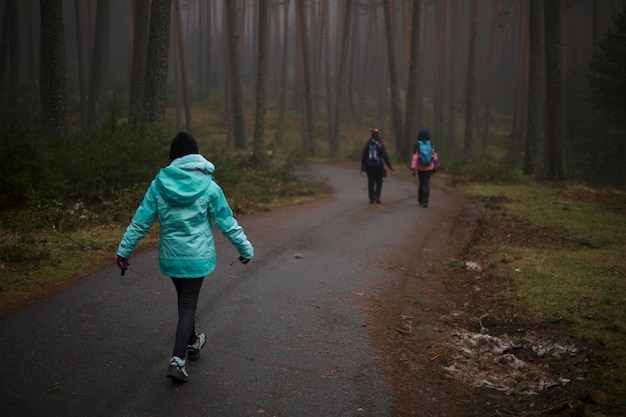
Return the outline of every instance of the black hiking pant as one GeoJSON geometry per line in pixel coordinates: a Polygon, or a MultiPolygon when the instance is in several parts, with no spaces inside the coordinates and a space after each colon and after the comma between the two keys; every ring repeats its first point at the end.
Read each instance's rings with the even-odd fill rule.
{"type": "Polygon", "coordinates": [[[419,204],[427,207],[429,203],[430,188],[429,185],[431,175],[433,171],[431,170],[424,171],[420,170],[417,171],[419,183],[417,195],[417,199],[419,204]]]}
{"type": "Polygon", "coordinates": [[[176,356],[184,360],[187,353],[187,346],[194,343],[197,338],[195,332],[195,316],[199,294],[204,278],[171,278],[177,292],[178,318],[178,322],[176,331],[175,344],[172,356],[176,356]]]}
{"type": "Polygon", "coordinates": [[[382,164],[379,166],[370,166],[366,168],[366,172],[368,180],[368,193],[370,204],[375,202],[380,203],[380,198],[382,189],[382,185],[384,173],[384,168],[382,164]]]}

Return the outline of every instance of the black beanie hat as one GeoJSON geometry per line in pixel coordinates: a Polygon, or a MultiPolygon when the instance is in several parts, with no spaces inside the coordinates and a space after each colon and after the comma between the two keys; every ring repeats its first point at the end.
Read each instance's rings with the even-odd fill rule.
{"type": "Polygon", "coordinates": [[[172,141],[169,154],[170,162],[178,158],[191,154],[198,154],[198,146],[194,138],[190,135],[184,132],[180,132],[172,141]]]}

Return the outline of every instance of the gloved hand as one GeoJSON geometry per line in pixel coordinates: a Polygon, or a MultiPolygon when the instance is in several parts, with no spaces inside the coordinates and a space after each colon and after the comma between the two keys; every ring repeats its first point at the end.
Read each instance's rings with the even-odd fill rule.
{"type": "Polygon", "coordinates": [[[416,171],[415,169],[411,169],[410,171],[412,176],[415,176],[416,175],[416,171]]]}
{"type": "Polygon", "coordinates": [[[250,258],[246,258],[242,256],[239,256],[239,260],[242,264],[246,265],[245,264],[249,263],[251,259],[250,258]]]}
{"type": "Polygon", "coordinates": [[[121,270],[121,275],[124,275],[126,270],[129,268],[129,260],[118,255],[116,257],[116,264],[121,270]]]}

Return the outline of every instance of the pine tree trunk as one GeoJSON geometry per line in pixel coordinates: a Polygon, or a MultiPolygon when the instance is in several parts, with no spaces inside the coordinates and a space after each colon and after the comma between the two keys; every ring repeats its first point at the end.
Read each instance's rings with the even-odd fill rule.
{"type": "Polygon", "coordinates": [[[349,42],[351,29],[352,15],[352,0],[345,0],[345,4],[343,25],[341,29],[340,58],[336,81],[336,97],[334,106],[335,114],[331,131],[329,151],[331,157],[336,156],[339,150],[339,137],[343,111],[344,107],[344,94],[347,72],[349,42]]]}
{"type": "Polygon", "coordinates": [[[528,5],[529,9],[529,42],[530,46],[528,84],[528,113],[525,146],[523,169],[524,174],[529,175],[534,175],[537,171],[539,151],[539,144],[541,141],[543,106],[542,90],[543,68],[543,30],[542,25],[543,7],[542,0],[530,0],[528,5]]]}
{"type": "Polygon", "coordinates": [[[299,50],[300,52],[302,68],[303,98],[304,103],[303,116],[303,148],[305,156],[315,156],[316,152],[313,109],[313,93],[311,84],[309,42],[307,18],[307,0],[296,0],[296,8],[297,22],[300,46],[299,50]]]}
{"type": "Polygon", "coordinates": [[[146,72],[148,45],[149,15],[150,15],[150,0],[137,0],[135,4],[135,10],[133,40],[133,49],[129,98],[129,119],[134,122],[140,120],[140,115],[143,101],[146,76],[146,72]]]}
{"type": "Polygon", "coordinates": [[[423,120],[417,119],[416,115],[417,99],[418,101],[417,91],[418,87],[422,82],[418,69],[419,62],[421,59],[421,41],[420,37],[421,31],[421,18],[422,0],[413,0],[411,27],[410,48],[410,52],[408,72],[408,79],[406,105],[404,139],[403,152],[400,158],[401,160],[408,161],[411,156],[411,144],[416,139],[418,130],[423,120]]]}
{"type": "Polygon", "coordinates": [[[229,58],[228,63],[230,84],[231,104],[231,115],[233,142],[234,146],[239,149],[245,149],[246,145],[246,137],[245,120],[243,104],[243,94],[241,82],[241,73],[240,52],[241,44],[240,37],[241,29],[239,23],[239,12],[237,6],[236,1],[225,1],[225,8],[227,24],[226,30],[227,32],[229,49],[228,56],[229,58]]]}
{"type": "MultiPolygon", "coordinates": [[[[13,123],[16,119],[18,108],[18,102],[20,74],[20,47],[19,10],[17,0],[6,0],[3,31],[3,42],[7,45],[6,50],[0,59],[6,60],[3,65],[8,65],[8,83],[6,83],[7,105],[6,113],[8,113],[8,117],[13,123]]],[[[1,75],[4,82],[4,70],[2,70],[1,75]]]]}
{"type": "Polygon", "coordinates": [[[397,69],[395,55],[395,46],[394,41],[395,39],[393,27],[393,10],[391,0],[384,0],[384,16],[387,45],[388,63],[390,81],[391,95],[391,102],[392,106],[391,113],[393,124],[395,139],[395,145],[396,153],[399,157],[403,151],[403,144],[404,140],[402,132],[402,124],[401,103],[399,91],[397,69]]]}
{"type": "Polygon", "coordinates": [[[100,123],[102,108],[103,95],[106,96],[106,83],[108,68],[109,35],[110,31],[111,0],[98,0],[97,4],[96,23],[90,81],[89,86],[89,95],[87,119],[87,128],[96,128],[100,123]]]}
{"type": "Polygon", "coordinates": [[[269,6],[269,0],[259,0],[258,29],[257,66],[256,89],[256,109],[255,126],[253,144],[253,154],[257,164],[262,160],[261,156],[263,149],[264,139],[266,104],[266,84],[267,62],[268,30],[269,6]]]}
{"type": "Polygon", "coordinates": [[[185,128],[187,132],[193,134],[191,108],[188,93],[187,71],[185,55],[184,40],[182,30],[182,23],[180,9],[180,0],[174,0],[173,6],[175,31],[176,35],[179,66],[181,78],[181,90],[183,103],[185,111],[185,128]]]}
{"type": "Polygon", "coordinates": [[[444,124],[445,116],[444,111],[445,107],[444,100],[447,88],[446,83],[446,68],[447,36],[447,1],[441,1],[436,3],[436,13],[435,52],[434,83],[434,90],[433,94],[434,102],[434,132],[436,136],[440,136],[444,134],[444,124]]]}
{"type": "Polygon", "coordinates": [[[152,4],[150,16],[150,23],[148,43],[147,66],[146,78],[144,96],[144,116],[149,123],[163,123],[165,116],[165,109],[167,94],[167,82],[169,51],[171,7],[171,0],[152,0],[152,4]]]}
{"type": "Polygon", "coordinates": [[[457,143],[457,98],[456,94],[457,86],[457,65],[461,43],[462,30],[462,23],[464,19],[464,0],[454,4],[451,14],[451,38],[450,55],[448,77],[449,77],[448,86],[448,90],[449,94],[448,101],[449,106],[446,138],[447,150],[452,153],[456,151],[457,143]]]}
{"type": "Polygon", "coordinates": [[[464,151],[466,155],[471,155],[473,152],[475,124],[475,113],[477,89],[477,38],[478,26],[479,4],[478,0],[471,0],[470,5],[469,40],[468,53],[468,59],[465,108],[465,126],[464,151]]]}
{"type": "Polygon", "coordinates": [[[547,118],[546,135],[546,162],[548,178],[555,180],[566,180],[566,169],[564,153],[563,110],[562,48],[562,29],[563,19],[560,0],[544,0],[544,22],[546,81],[546,102],[547,106],[546,113],[547,118]]]}
{"type": "Polygon", "coordinates": [[[281,60],[280,66],[281,70],[279,93],[278,118],[276,133],[276,138],[275,140],[276,144],[281,144],[284,132],[285,123],[284,123],[286,108],[287,76],[288,66],[289,26],[289,18],[290,0],[285,0],[284,3],[283,28],[283,36],[281,60]]]}
{"type": "Polygon", "coordinates": [[[66,81],[66,72],[62,0],[40,0],[41,27],[40,32],[40,88],[42,108],[42,120],[44,131],[59,135],[66,133],[67,129],[67,104],[66,81]]]}
{"type": "Polygon", "coordinates": [[[490,20],[491,26],[489,53],[489,62],[487,78],[487,82],[485,96],[485,106],[483,132],[482,145],[482,151],[487,152],[489,141],[489,137],[491,113],[491,106],[493,90],[493,80],[495,76],[496,56],[498,38],[499,26],[500,0],[495,0],[491,1],[492,13],[490,20]]]}

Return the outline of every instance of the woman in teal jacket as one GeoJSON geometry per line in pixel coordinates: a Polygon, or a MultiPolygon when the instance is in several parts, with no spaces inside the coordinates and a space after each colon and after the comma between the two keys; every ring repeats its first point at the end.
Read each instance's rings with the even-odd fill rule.
{"type": "Polygon", "coordinates": [[[183,382],[187,380],[186,359],[196,360],[206,340],[205,333],[195,333],[195,315],[199,293],[204,277],[210,274],[216,267],[215,245],[212,227],[213,223],[239,252],[239,260],[246,265],[254,254],[254,249],[236,220],[221,188],[213,179],[214,165],[199,154],[196,141],[188,133],[180,132],[172,141],[170,149],[170,165],[160,170],[151,184],[118,246],[116,263],[124,274],[129,265],[128,260],[139,241],[143,238],[158,217],[160,225],[159,263],[161,272],[171,278],[177,292],[179,317],[177,327],[175,344],[169,364],[167,377],[183,382]]]}

